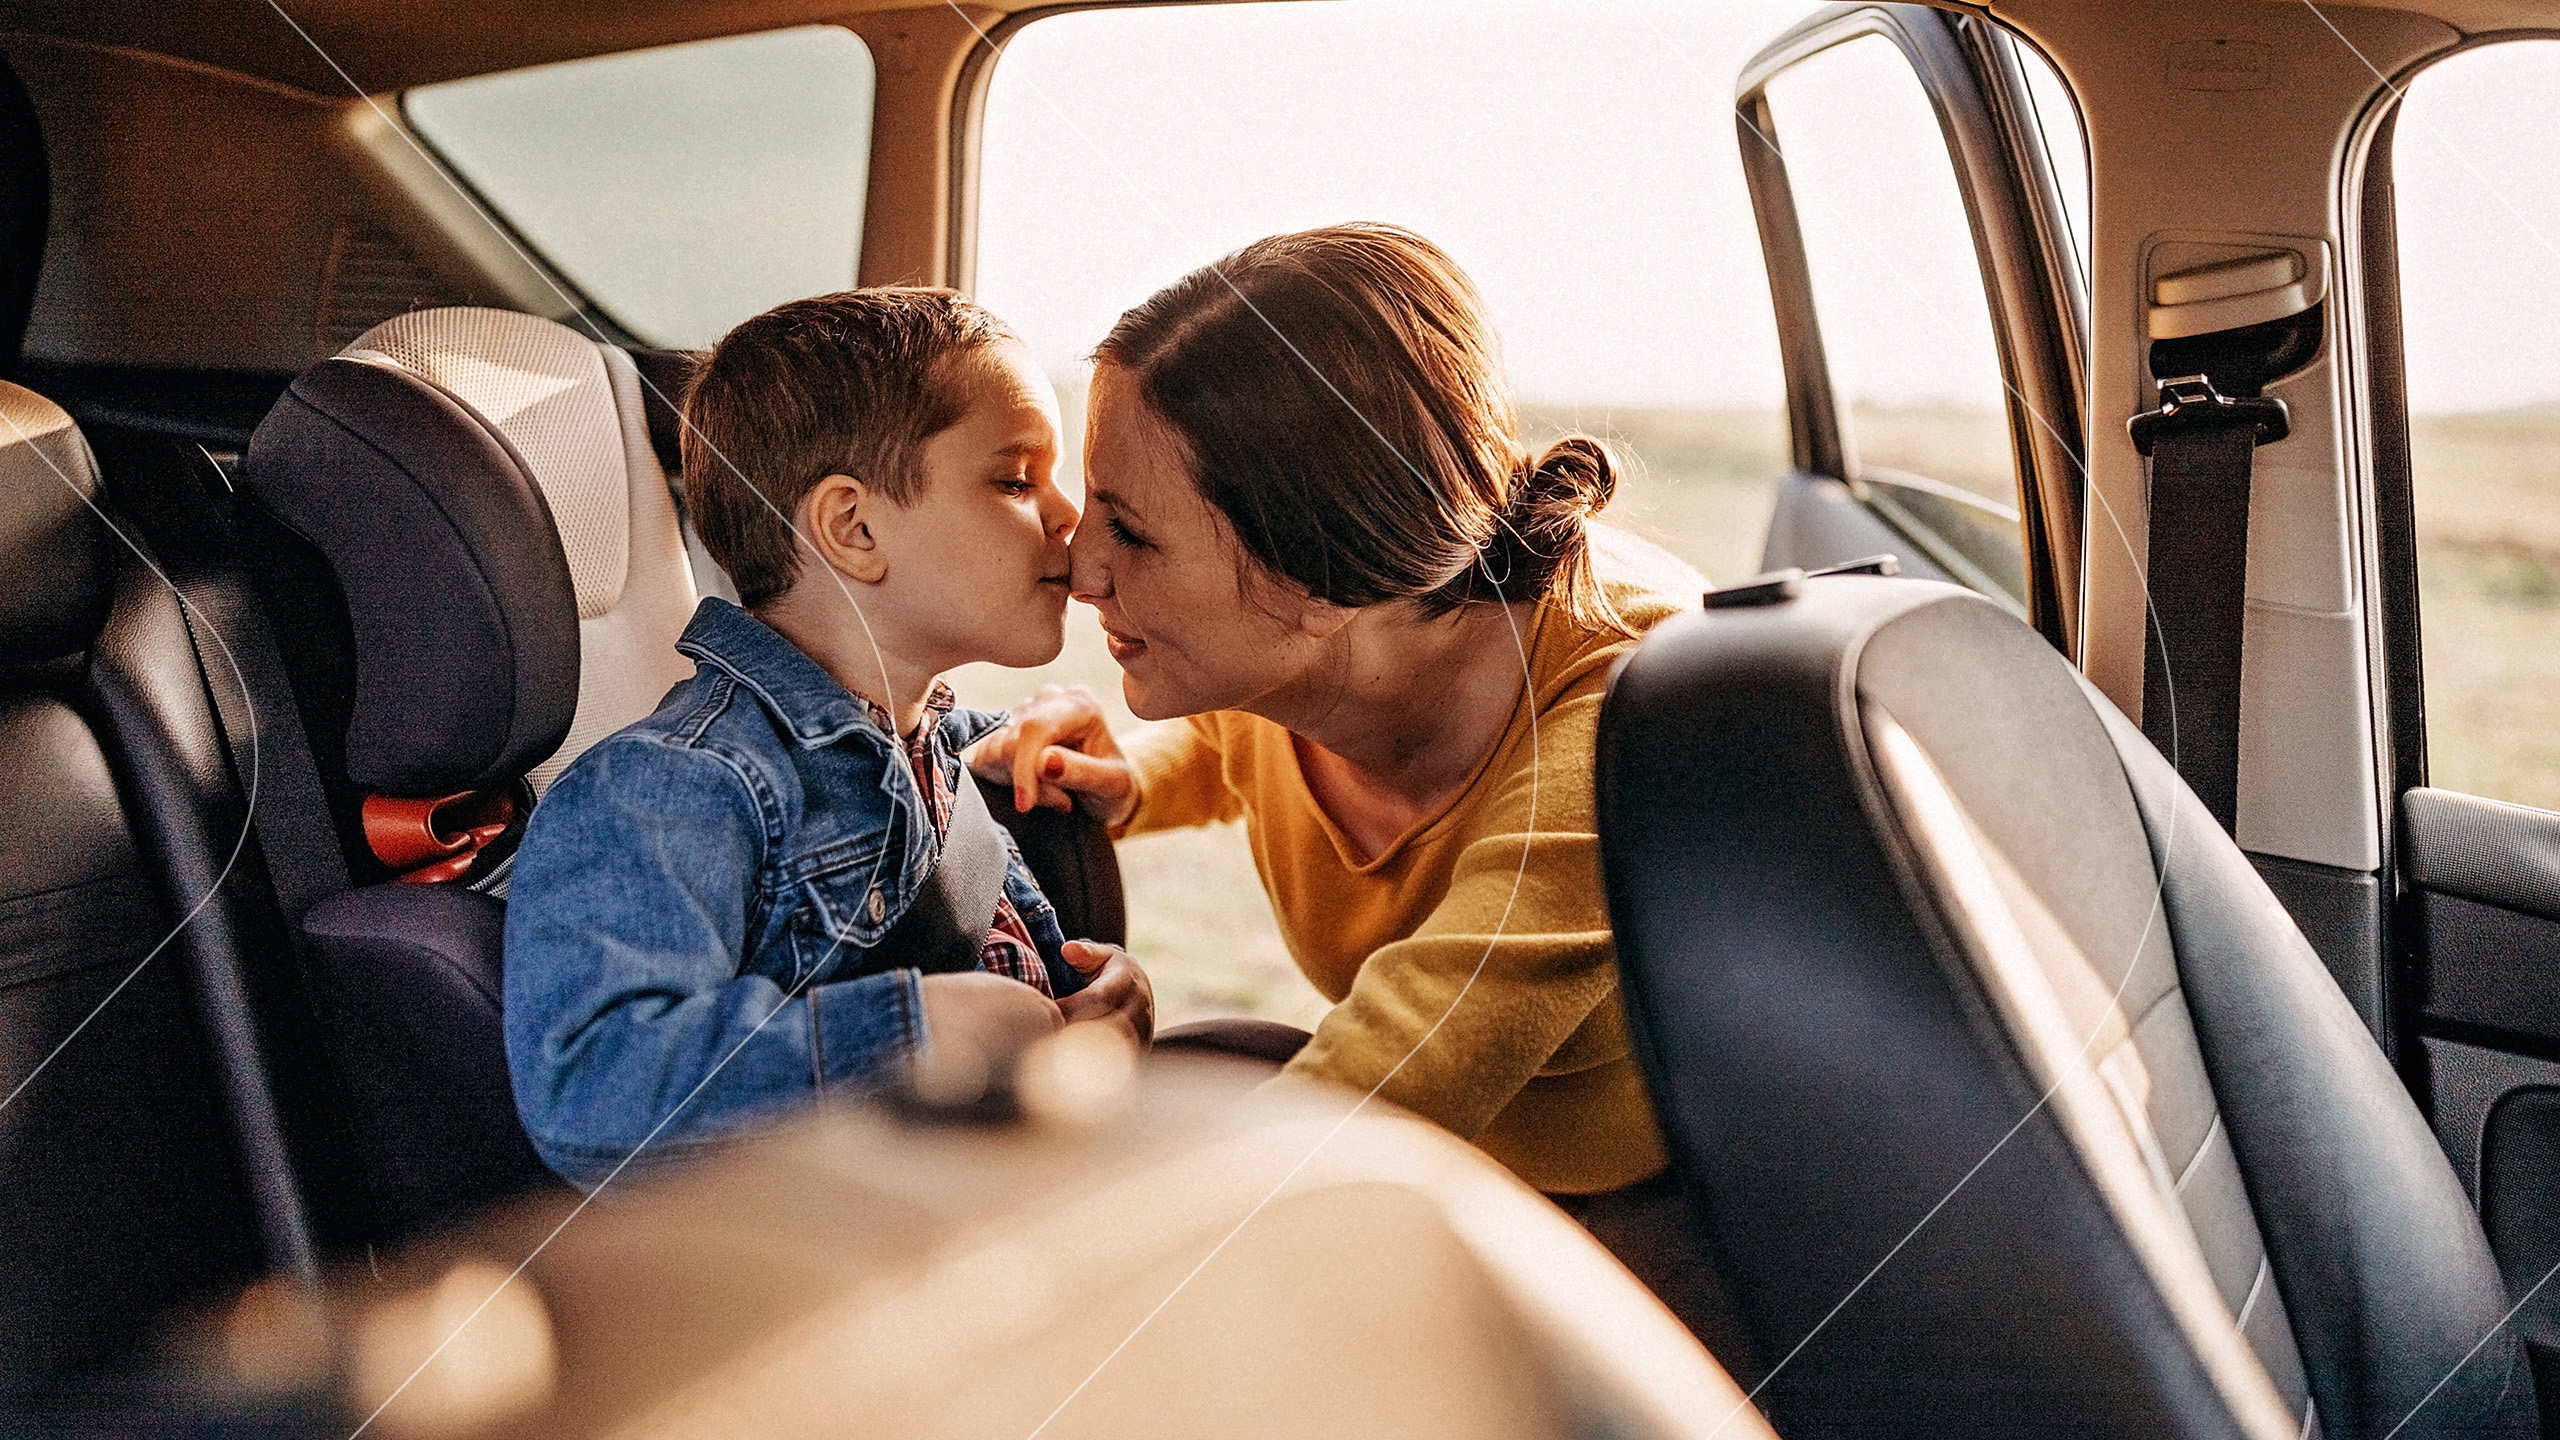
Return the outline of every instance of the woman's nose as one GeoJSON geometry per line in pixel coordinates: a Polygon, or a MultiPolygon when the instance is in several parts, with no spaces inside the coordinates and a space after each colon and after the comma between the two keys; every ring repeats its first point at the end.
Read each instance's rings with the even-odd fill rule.
{"type": "Polygon", "coordinates": [[[1096,541],[1079,532],[1070,542],[1070,594],[1074,598],[1091,603],[1111,595],[1110,571],[1100,555],[1101,545],[1096,541]]]}

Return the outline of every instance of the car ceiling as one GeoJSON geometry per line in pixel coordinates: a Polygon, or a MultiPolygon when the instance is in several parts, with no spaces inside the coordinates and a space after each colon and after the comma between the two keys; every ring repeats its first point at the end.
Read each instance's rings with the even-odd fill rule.
{"type": "MultiPolygon", "coordinates": [[[[16,0],[0,4],[0,29],[152,53],[254,77],[320,96],[344,96],[349,81],[376,93],[442,80],[677,42],[915,7],[914,0],[564,0],[536,8],[510,0],[468,0],[432,6],[399,0],[16,0]],[[309,34],[307,43],[286,23],[286,15],[309,34]]],[[[1027,4],[999,2],[962,7],[978,24],[990,25],[1027,4]]],[[[938,4],[927,8],[939,19],[949,12],[938,4]]]]}
{"type": "MultiPolygon", "coordinates": [[[[343,95],[350,80],[372,92],[621,50],[903,9],[945,10],[896,0],[572,0],[531,8],[511,0],[470,0],[429,7],[404,0],[13,0],[0,4],[0,29],[148,52],[273,82],[315,95],[343,95]],[[307,43],[285,22],[286,13],[310,35],[307,43]]],[[[2429,14],[2465,32],[2560,23],[2560,4],[2550,0],[2427,0],[2414,4],[2378,5],[2372,0],[2322,0],[2327,5],[2405,9],[2429,14]]],[[[983,0],[961,8],[977,23],[989,26],[1013,12],[1042,7],[1038,0],[983,0]]]]}

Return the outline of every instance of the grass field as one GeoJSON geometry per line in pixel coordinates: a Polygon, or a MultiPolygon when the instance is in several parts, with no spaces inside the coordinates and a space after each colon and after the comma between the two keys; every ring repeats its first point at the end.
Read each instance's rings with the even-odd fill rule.
{"type": "MultiPolygon", "coordinates": [[[[2560,809],[2560,406],[2419,421],[2415,438],[2431,768],[2436,785],[2560,809]]],[[[1131,918],[1131,948],[1155,979],[1161,1024],[1224,1014],[1259,1015],[1309,1027],[1325,1008],[1282,946],[1240,828],[1232,825],[1138,838],[1119,847],[1131,918]]],[[[1668,549],[1718,581],[1755,574],[1787,446],[1783,416],[1769,412],[1706,412],[1543,406],[1524,410],[1524,430],[1534,444],[1575,428],[1607,438],[1626,464],[1619,491],[1604,518],[1668,549]]],[[[1930,410],[1859,411],[1852,424],[1867,462],[1918,472],[2011,500],[2000,488],[2006,435],[1990,417],[1930,410]]],[[[965,703],[1000,709],[1045,682],[1090,685],[1122,728],[1136,723],[1120,702],[1118,677],[1088,608],[1073,606],[1064,654],[1036,672],[972,666],[952,677],[965,703]]],[[[1067,395],[1071,452],[1082,411],[1067,395]]]]}
{"type": "Polygon", "coordinates": [[[2560,405],[2479,414],[2420,418],[2413,427],[2413,463],[2419,540],[2424,681],[2432,785],[2560,810],[2560,405]]]}

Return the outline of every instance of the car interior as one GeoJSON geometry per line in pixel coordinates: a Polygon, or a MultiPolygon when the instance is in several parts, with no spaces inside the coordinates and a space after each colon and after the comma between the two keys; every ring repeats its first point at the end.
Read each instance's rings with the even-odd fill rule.
{"type": "MultiPolygon", "coordinates": [[[[1125,25],[1207,4],[493,5],[0,2],[0,871],[0,1418],[33,1434],[618,1433],[2468,1436],[2560,1434],[2559,791],[2471,779],[2445,740],[2470,702],[2443,647],[2511,634],[2454,607],[2458,566],[2529,613],[2556,589],[2533,538],[2560,434],[2521,430],[2513,519],[2457,536],[2435,496],[2465,456],[2411,400],[2419,351],[2394,197],[2420,181],[2401,122],[2433,68],[2560,45],[2550,0],[2053,0],[1809,6],[1703,98],[1732,138],[1766,289],[1785,433],[1737,573],[1645,638],[1611,681],[1598,755],[1599,845],[1629,1017],[1684,1208],[1655,1241],[1718,1302],[1695,1335],[1552,1205],[1427,1124],[1309,1097],[1256,1097],[1213,1061],[1051,1055],[1103,1098],[1073,1115],[987,1092],[836,1106],[727,1161],[592,1203],[546,1172],[517,1123],[501,1037],[501,938],[512,849],[553,776],[691,672],[671,644],[702,595],[735,595],[685,520],[674,402],[711,330],[627,306],[528,201],[464,102],[587,65],[804,30],[858,43],[869,82],[849,281],[981,287],[989,96],[1022,37],[1108,12],[1125,25]],[[1842,257],[1840,219],[1858,214],[1816,112],[1890,75],[1913,96],[1959,225],[1955,282],[1893,280],[1976,328],[1996,399],[1964,451],[1904,445],[1856,387],[1876,341],[1843,319],[1893,256],[1842,257]]],[[[1071,934],[1121,943],[1144,918],[1098,822],[994,802],[1071,934]]]]}

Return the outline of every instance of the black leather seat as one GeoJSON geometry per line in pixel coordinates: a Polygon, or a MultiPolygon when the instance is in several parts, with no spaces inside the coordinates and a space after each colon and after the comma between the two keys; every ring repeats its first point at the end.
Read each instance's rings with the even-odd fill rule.
{"type": "Polygon", "coordinates": [[[1817,579],[1792,603],[1690,614],[1656,629],[1615,678],[1602,721],[1597,784],[1603,860],[1631,1020],[1695,1223],[1698,1260],[1720,1281],[1745,1339],[1726,1359],[1786,1435],[2434,1436],[2531,1433],[2531,1383],[2501,1322],[2509,1300],[2461,1188],[2405,1091],[2314,954],[2243,857],[2137,730],[2025,627],[1968,593],[1922,581],[1817,579]]]}
{"type": "Polygon", "coordinates": [[[278,938],[239,855],[245,821],[198,669],[187,616],[139,550],[107,529],[89,450],[65,413],[28,390],[0,382],[0,572],[0,705],[0,943],[0,1411],[94,1384],[96,1368],[120,1365],[169,1311],[269,1271],[310,1272],[313,1242],[262,1047],[268,1002],[254,956],[278,938]]]}

